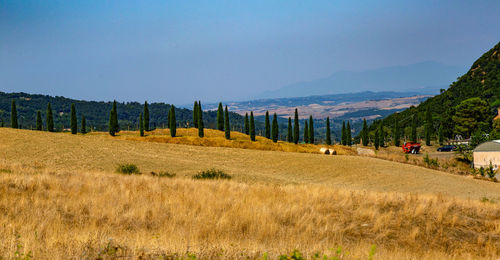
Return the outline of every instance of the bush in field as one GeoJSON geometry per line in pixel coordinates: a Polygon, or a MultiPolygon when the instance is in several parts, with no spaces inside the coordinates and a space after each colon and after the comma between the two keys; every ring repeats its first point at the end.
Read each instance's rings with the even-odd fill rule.
{"type": "Polygon", "coordinates": [[[425,164],[429,167],[438,167],[439,165],[437,157],[436,159],[432,159],[427,155],[429,154],[426,154],[423,159],[425,164]]]}
{"type": "Polygon", "coordinates": [[[488,168],[486,172],[487,172],[488,178],[489,176],[492,180],[495,177],[496,173],[496,172],[493,167],[491,160],[488,168]]]}
{"type": "Polygon", "coordinates": [[[230,175],[225,173],[221,170],[214,169],[210,169],[200,172],[192,177],[195,179],[231,179],[231,177],[230,175]]]}
{"type": "Polygon", "coordinates": [[[121,164],[117,167],[116,172],[124,174],[141,174],[138,167],[134,164],[121,164]]]}

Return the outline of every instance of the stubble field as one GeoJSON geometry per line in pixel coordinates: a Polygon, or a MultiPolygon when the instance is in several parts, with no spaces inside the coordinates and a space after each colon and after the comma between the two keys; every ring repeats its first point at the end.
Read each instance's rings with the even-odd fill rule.
{"type": "Polygon", "coordinates": [[[316,252],[334,255],[329,249],[343,246],[341,255],[347,259],[367,258],[372,245],[376,245],[375,259],[496,258],[500,257],[500,187],[498,183],[476,180],[415,166],[366,157],[342,155],[330,156],[316,154],[183,145],[125,140],[125,136],[114,138],[101,134],[77,136],[0,128],[0,231],[1,257],[13,257],[16,250],[26,254],[30,251],[35,258],[136,257],[156,258],[160,256],[185,255],[189,252],[203,258],[259,258],[267,252],[271,258],[297,249],[310,257],[316,252]],[[210,168],[222,169],[234,177],[228,181],[195,181],[189,176],[210,168]],[[113,172],[119,163],[134,163],[142,170],[142,175],[125,176],[113,172]],[[166,171],[177,174],[176,178],[159,178],[148,175],[152,171],[166,171]]]}

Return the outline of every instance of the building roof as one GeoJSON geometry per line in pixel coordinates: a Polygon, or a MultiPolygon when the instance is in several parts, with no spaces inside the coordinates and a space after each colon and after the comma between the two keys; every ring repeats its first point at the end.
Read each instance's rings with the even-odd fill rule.
{"type": "Polygon", "coordinates": [[[485,142],[477,146],[474,150],[474,152],[500,152],[500,140],[495,140],[491,141],[485,142]]]}

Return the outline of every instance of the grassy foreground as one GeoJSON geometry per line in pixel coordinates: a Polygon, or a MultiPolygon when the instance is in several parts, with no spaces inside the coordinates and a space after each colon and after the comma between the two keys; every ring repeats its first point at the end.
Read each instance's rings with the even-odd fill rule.
{"type": "Polygon", "coordinates": [[[372,245],[376,245],[375,259],[498,259],[500,255],[500,215],[498,183],[479,181],[410,165],[357,156],[326,156],[315,154],[204,147],[119,140],[101,135],[79,136],[7,129],[0,130],[0,257],[9,258],[30,253],[35,259],[102,258],[137,258],[156,259],[175,255],[187,257],[189,252],[202,259],[218,259],[259,258],[267,254],[271,260],[297,249],[310,259],[317,252],[331,256],[337,255],[331,248],[343,247],[338,255],[346,259],[367,259],[372,245]],[[234,177],[228,181],[193,180],[191,176],[200,170],[213,167],[222,169],[234,177]],[[124,175],[115,173],[116,165],[122,162],[137,163],[143,175],[124,175]],[[152,177],[148,172],[164,170],[178,174],[173,178],[152,177]],[[486,196],[490,199],[481,201],[486,196]]]}

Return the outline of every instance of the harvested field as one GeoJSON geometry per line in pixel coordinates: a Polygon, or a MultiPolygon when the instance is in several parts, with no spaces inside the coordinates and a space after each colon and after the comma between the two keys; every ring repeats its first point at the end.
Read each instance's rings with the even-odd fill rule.
{"type": "Polygon", "coordinates": [[[271,259],[297,249],[310,258],[316,252],[336,256],[330,249],[341,246],[344,259],[367,259],[372,245],[376,245],[375,259],[496,259],[500,257],[500,187],[498,183],[481,181],[405,164],[358,156],[330,156],[315,154],[182,145],[124,140],[103,135],[76,135],[17,130],[0,128],[0,257],[13,258],[17,250],[26,255],[30,250],[35,259],[102,258],[155,258],[177,254],[185,256],[190,252],[203,259],[260,258],[267,252],[271,259]],[[230,181],[192,180],[192,175],[212,167],[222,170],[233,177],[230,181]],[[114,172],[119,163],[135,163],[144,175],[123,175],[114,172]],[[164,178],[150,176],[151,171],[176,173],[178,177],[164,178]]]}

